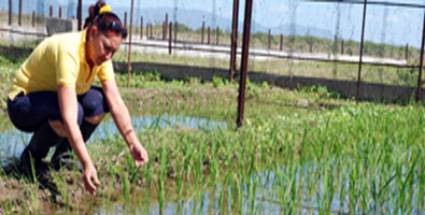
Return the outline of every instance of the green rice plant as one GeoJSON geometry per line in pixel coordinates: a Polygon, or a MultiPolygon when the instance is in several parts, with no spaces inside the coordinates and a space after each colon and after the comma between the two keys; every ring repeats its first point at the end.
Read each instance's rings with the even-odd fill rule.
{"type": "Polygon", "coordinates": [[[280,177],[278,179],[280,183],[278,187],[280,191],[279,195],[280,197],[280,202],[285,214],[294,213],[293,208],[291,196],[291,185],[292,185],[291,181],[291,177],[289,172],[290,170],[289,169],[290,167],[286,168],[282,168],[281,172],[279,174],[280,177]]]}
{"type": "Polygon", "coordinates": [[[408,170],[404,179],[404,180],[399,181],[401,182],[400,192],[399,203],[399,208],[403,211],[407,211],[411,212],[412,208],[411,207],[412,199],[413,195],[412,195],[405,196],[406,191],[407,192],[415,193],[413,191],[413,176],[417,162],[419,157],[417,153],[416,152],[412,159],[414,161],[411,161],[411,165],[408,170]]]}
{"type": "Polygon", "coordinates": [[[29,193],[30,197],[30,201],[28,207],[30,213],[34,213],[39,214],[42,210],[41,203],[38,197],[38,192],[34,192],[34,190],[37,190],[37,184],[29,184],[29,185],[24,192],[29,193]]]}
{"type": "Polygon", "coordinates": [[[230,214],[231,213],[229,203],[229,199],[231,199],[231,182],[233,175],[233,173],[229,171],[224,179],[219,195],[219,207],[218,207],[222,213],[226,214],[230,214]]]}
{"type": "Polygon", "coordinates": [[[330,214],[331,210],[332,203],[334,198],[334,193],[335,193],[333,176],[332,169],[328,169],[333,167],[332,166],[332,165],[326,163],[322,165],[324,166],[322,170],[323,178],[321,179],[323,188],[321,192],[322,196],[318,197],[319,214],[330,214]]]}
{"type": "Polygon", "coordinates": [[[202,143],[202,139],[201,138],[201,142],[195,143],[197,145],[192,147],[196,148],[196,150],[194,154],[194,175],[195,185],[199,187],[203,182],[203,177],[204,175],[203,170],[204,156],[204,152],[203,147],[204,149],[205,144],[202,143]]]}
{"type": "Polygon", "coordinates": [[[217,209],[222,212],[225,213],[226,206],[225,205],[225,194],[226,196],[225,191],[226,193],[225,185],[221,185],[219,186],[215,186],[217,187],[216,191],[218,195],[218,197],[216,201],[218,202],[217,209]]]}
{"type": "Polygon", "coordinates": [[[209,171],[210,169],[209,176],[210,174],[209,181],[210,185],[211,185],[215,184],[219,177],[219,161],[217,157],[219,155],[217,154],[218,148],[217,143],[212,143],[210,149],[210,153],[209,151],[210,156],[209,163],[210,161],[210,166],[209,171]]]}
{"type": "Polygon", "coordinates": [[[199,213],[203,213],[208,210],[208,202],[206,198],[205,197],[205,193],[210,192],[205,188],[207,187],[204,187],[199,194],[200,198],[199,209],[199,213]]]}
{"type": "Polygon", "coordinates": [[[248,213],[251,214],[255,214],[255,210],[257,194],[257,189],[258,181],[256,171],[256,157],[255,153],[251,153],[250,163],[248,173],[246,176],[248,178],[246,183],[248,195],[247,196],[247,201],[249,202],[248,207],[248,213]]]}
{"type": "Polygon", "coordinates": [[[62,203],[65,207],[65,212],[68,213],[70,212],[70,207],[72,207],[72,200],[70,194],[71,194],[70,189],[66,180],[63,180],[62,176],[60,176],[66,173],[62,170],[60,172],[56,174],[57,173],[52,174],[52,178],[58,189],[59,193],[57,194],[51,194],[52,196],[50,197],[56,199],[53,201],[57,201],[57,199],[61,199],[62,203]]]}
{"type": "Polygon", "coordinates": [[[158,193],[159,191],[158,198],[159,206],[160,210],[160,214],[163,214],[163,212],[165,205],[165,200],[166,188],[165,186],[167,174],[167,157],[168,153],[166,148],[164,147],[163,146],[160,150],[160,165],[158,182],[158,193]]]}
{"type": "Polygon", "coordinates": [[[239,173],[238,175],[234,177],[235,179],[236,186],[237,192],[237,207],[239,211],[239,214],[244,214],[244,203],[248,201],[245,201],[246,194],[246,190],[244,189],[246,184],[245,177],[244,178],[242,174],[239,174],[242,173],[241,169],[239,173]]]}
{"type": "Polygon", "coordinates": [[[339,196],[338,195],[339,204],[338,206],[340,211],[345,213],[346,203],[347,190],[345,182],[347,181],[347,177],[346,174],[342,174],[344,173],[340,174],[339,175],[339,188],[338,192],[339,196]]]}
{"type": "Polygon", "coordinates": [[[149,164],[145,166],[142,171],[143,171],[143,180],[146,185],[146,187],[150,187],[151,186],[153,181],[153,177],[154,173],[153,174],[154,169],[153,171],[153,166],[150,164],[149,164]]]}
{"type": "Polygon", "coordinates": [[[132,157],[128,154],[126,157],[126,165],[127,169],[128,179],[130,183],[136,183],[138,180],[140,175],[140,171],[138,167],[136,165],[132,157]]]}
{"type": "MultiPolygon", "coordinates": [[[[216,88],[211,84],[155,81],[151,82],[140,81],[141,89],[123,89],[125,97],[135,112],[140,110],[142,116],[159,116],[153,126],[137,133],[149,152],[151,162],[141,168],[135,168],[133,160],[126,154],[124,141],[111,135],[102,140],[89,145],[89,150],[97,162],[102,181],[112,182],[103,185],[98,197],[104,204],[125,201],[125,192],[131,192],[131,201],[125,206],[139,212],[159,202],[162,213],[168,201],[177,202],[180,211],[198,213],[233,213],[237,214],[266,213],[268,204],[255,200],[265,193],[269,194],[271,202],[278,201],[284,214],[296,214],[306,211],[319,214],[337,213],[378,213],[387,214],[403,212],[420,213],[424,210],[424,169],[423,154],[425,137],[423,130],[425,126],[424,109],[420,106],[411,105],[403,106],[359,103],[355,105],[349,101],[338,101],[306,92],[293,92],[254,85],[255,91],[247,101],[246,121],[243,127],[235,131],[233,126],[235,111],[227,110],[234,108],[235,86],[231,83],[216,88]],[[187,128],[183,125],[161,128],[164,111],[169,115],[206,117],[206,119],[228,122],[228,127],[224,129],[205,129],[187,128]],[[151,107],[140,107],[138,101],[145,101],[145,96],[151,96],[161,101],[145,104],[151,107]],[[113,181],[120,181],[123,194],[117,198],[113,193],[115,189],[113,181]],[[311,104],[305,108],[294,107],[299,98],[306,98],[311,104]],[[333,102],[339,106],[329,109],[320,107],[319,102],[333,102]],[[199,94],[201,90],[219,93],[207,95],[199,94]],[[139,195],[144,198],[136,204],[132,201],[139,195]],[[137,190],[141,177],[143,187],[137,190]],[[206,192],[210,197],[205,199],[206,192]]],[[[79,201],[74,197],[69,194],[70,201],[79,201]]],[[[70,185],[70,193],[76,185],[70,185]]],[[[89,203],[94,209],[98,205],[89,203]]]]}
{"type": "Polygon", "coordinates": [[[234,214],[241,214],[242,212],[243,206],[240,204],[243,204],[243,189],[241,183],[240,177],[238,173],[232,172],[234,173],[229,173],[228,186],[229,191],[230,207],[230,211],[234,214]]]}
{"type": "Polygon", "coordinates": [[[358,186],[359,172],[358,168],[354,163],[352,167],[351,165],[350,167],[349,178],[349,212],[352,213],[356,213],[358,210],[358,203],[359,199],[358,186]]]}
{"type": "Polygon", "coordinates": [[[126,172],[122,172],[124,173],[120,173],[122,174],[122,179],[121,177],[122,183],[122,190],[124,199],[127,203],[130,199],[130,194],[131,184],[129,178],[129,174],[126,172]]]}
{"type": "MultiPolygon", "coordinates": [[[[424,171],[418,171],[418,174],[416,184],[415,184],[418,188],[417,187],[416,204],[417,210],[422,211],[424,211],[425,209],[425,175],[424,171]]],[[[423,161],[420,165],[419,170],[424,168],[424,164],[423,161]]]]}

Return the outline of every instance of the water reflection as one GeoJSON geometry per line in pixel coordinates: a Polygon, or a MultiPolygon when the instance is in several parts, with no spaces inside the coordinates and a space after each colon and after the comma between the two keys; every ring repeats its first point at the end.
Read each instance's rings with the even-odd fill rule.
{"type": "MultiPolygon", "coordinates": [[[[219,184],[213,186],[208,189],[203,187],[186,196],[178,196],[179,199],[166,199],[161,210],[159,204],[154,198],[150,202],[136,201],[131,201],[134,203],[114,203],[110,205],[101,206],[95,214],[99,215],[110,214],[147,214],[151,215],[156,214],[264,214],[352,214],[348,206],[350,204],[349,193],[342,194],[335,190],[332,198],[328,205],[324,202],[323,195],[326,192],[321,185],[324,183],[323,179],[315,181],[315,185],[320,185],[312,192],[308,192],[306,179],[302,179],[302,174],[315,169],[314,164],[300,168],[296,178],[305,182],[298,185],[296,193],[288,194],[294,187],[290,188],[290,184],[284,182],[281,177],[286,177],[281,175],[285,170],[262,171],[254,174],[250,177],[244,177],[243,183],[239,184],[230,183],[225,185],[219,184]],[[241,198],[235,191],[241,189],[241,198]]],[[[389,194],[387,203],[375,207],[373,200],[364,208],[360,205],[356,204],[354,210],[361,214],[365,213],[380,214],[397,214],[401,211],[394,205],[395,201],[393,194],[389,194]]],[[[414,207],[416,200],[414,197],[409,204],[413,206],[409,214],[424,214],[424,212],[414,207]]],[[[348,181],[344,180],[342,183],[348,187],[348,181]]],[[[395,185],[390,185],[391,190],[395,189],[395,185]]]]}
{"type": "MultiPolygon", "coordinates": [[[[133,125],[137,131],[142,131],[149,128],[170,128],[178,127],[192,129],[197,129],[205,131],[210,131],[218,129],[223,129],[227,128],[227,124],[223,122],[209,120],[204,118],[200,118],[180,116],[176,116],[162,115],[163,116],[139,117],[132,118],[133,125]]],[[[19,156],[28,142],[32,134],[25,133],[14,129],[1,133],[0,134],[0,164],[4,164],[5,161],[11,158],[19,156]]],[[[93,135],[89,142],[106,139],[114,136],[120,133],[111,119],[109,119],[102,123],[93,135]]]]}

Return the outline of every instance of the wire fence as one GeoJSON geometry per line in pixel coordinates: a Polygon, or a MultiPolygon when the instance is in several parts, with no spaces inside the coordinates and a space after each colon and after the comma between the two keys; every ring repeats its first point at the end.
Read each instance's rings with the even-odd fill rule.
{"type": "MultiPolygon", "coordinates": [[[[422,78],[420,74],[422,32],[424,25],[424,4],[423,0],[399,1],[358,1],[352,0],[334,1],[260,0],[254,2],[249,70],[293,77],[306,77],[402,86],[422,88],[422,84],[418,80],[422,78]],[[364,39],[362,41],[363,13],[366,7],[364,39]]],[[[233,2],[221,0],[200,1],[178,0],[159,2],[135,0],[132,30],[132,60],[138,62],[146,62],[170,65],[185,65],[227,70],[230,65],[230,53],[233,12],[233,2]]],[[[50,19],[57,18],[70,21],[73,30],[77,29],[77,0],[50,1],[46,0],[1,0],[0,5],[0,44],[4,46],[31,48],[39,41],[50,34],[48,30],[50,19]]],[[[129,26],[131,6],[129,1],[109,0],[108,2],[119,17],[129,26]]],[[[237,46],[240,54],[244,2],[240,0],[237,46]]],[[[127,61],[128,40],[116,57],[117,61],[127,61]]],[[[86,17],[89,5],[96,1],[82,1],[82,18],[86,17]]],[[[240,60],[234,62],[238,65],[240,60]]]]}

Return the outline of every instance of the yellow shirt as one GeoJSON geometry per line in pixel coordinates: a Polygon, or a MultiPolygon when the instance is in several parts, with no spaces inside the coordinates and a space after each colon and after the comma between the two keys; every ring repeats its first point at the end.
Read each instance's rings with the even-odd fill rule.
{"type": "Polygon", "coordinates": [[[12,88],[8,96],[12,100],[21,92],[27,94],[31,92],[44,91],[57,91],[58,85],[62,85],[75,88],[77,95],[83,94],[89,90],[95,80],[96,75],[100,81],[110,80],[114,78],[113,66],[111,59],[98,66],[93,67],[92,72],[87,62],[85,56],[86,31],[77,32],[58,34],[50,37],[41,42],[18,70],[15,75],[12,88]]]}

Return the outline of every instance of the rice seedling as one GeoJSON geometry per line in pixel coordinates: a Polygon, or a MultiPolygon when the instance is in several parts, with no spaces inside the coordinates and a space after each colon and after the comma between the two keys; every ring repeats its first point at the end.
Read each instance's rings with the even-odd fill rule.
{"type": "MultiPolygon", "coordinates": [[[[174,210],[184,213],[229,213],[249,214],[269,211],[278,202],[280,212],[287,214],[312,213],[327,214],[336,212],[353,214],[362,213],[424,213],[425,197],[424,150],[425,110],[419,105],[396,106],[362,103],[355,105],[350,101],[338,101],[309,92],[292,92],[265,86],[252,85],[247,105],[246,121],[244,127],[236,131],[233,126],[235,113],[234,108],[235,84],[229,83],[203,84],[193,80],[189,82],[169,82],[159,81],[153,76],[131,84],[141,89],[130,88],[124,89],[124,96],[130,105],[132,113],[147,117],[156,116],[148,127],[137,132],[150,154],[150,162],[142,168],[136,168],[122,140],[111,134],[96,140],[88,146],[96,162],[103,186],[99,192],[102,206],[124,201],[131,210],[144,210],[158,205],[161,214],[173,209],[169,202],[176,202],[174,210]],[[174,123],[170,116],[189,117],[201,117],[211,121],[218,120],[228,126],[217,129],[211,129],[174,123]],[[313,103],[307,108],[295,107],[298,98],[306,98],[313,103]],[[335,109],[322,108],[315,102],[326,102],[339,104],[335,109]],[[161,101],[149,103],[153,96],[161,101]]],[[[64,192],[73,193],[79,186],[75,184],[66,184],[64,173],[59,171],[57,179],[65,187],[64,192]]],[[[77,205],[81,196],[65,195],[70,205],[77,205]]],[[[0,174],[0,180],[10,176],[0,174]]],[[[28,200],[41,198],[28,196],[28,200]]],[[[14,211],[5,206],[6,212],[14,211]]],[[[22,206],[21,212],[27,210],[22,206]]],[[[2,209],[4,204],[0,201],[2,209]]]]}
{"type": "Polygon", "coordinates": [[[163,214],[164,207],[165,205],[165,201],[166,187],[165,187],[167,171],[167,152],[165,147],[163,147],[160,152],[160,166],[158,182],[158,188],[159,196],[158,194],[159,199],[158,200],[159,204],[160,214],[163,214]]]}

